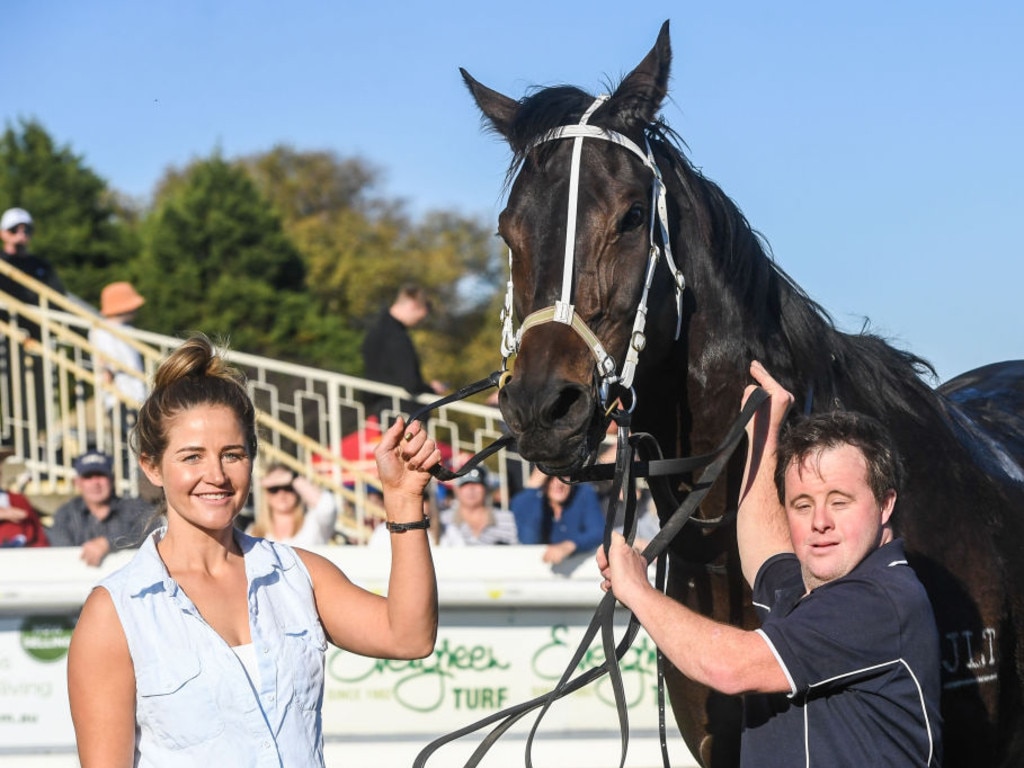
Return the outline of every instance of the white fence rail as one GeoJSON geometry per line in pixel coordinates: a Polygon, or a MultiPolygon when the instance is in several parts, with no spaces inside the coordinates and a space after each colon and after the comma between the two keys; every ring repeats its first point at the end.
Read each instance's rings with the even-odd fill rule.
{"type": "MultiPolygon", "coordinates": [[[[105,413],[102,396],[111,394],[129,407],[136,407],[100,376],[92,363],[96,353],[88,341],[89,329],[101,324],[139,350],[144,359],[146,380],[150,380],[160,362],[182,339],[108,324],[92,310],[54,292],[0,262],[0,272],[28,283],[40,296],[40,306],[23,304],[0,291],[0,442],[23,466],[22,480],[29,495],[70,494],[73,458],[91,446],[115,455],[116,488],[123,494],[138,493],[140,473],[131,457],[120,409],[105,413]],[[30,325],[38,326],[38,342],[25,331],[30,325]]],[[[281,461],[315,479],[343,500],[338,531],[351,541],[365,541],[373,508],[365,504],[367,492],[375,486],[372,456],[376,422],[367,416],[367,403],[386,397],[391,405],[380,414],[385,427],[412,398],[404,390],[341,373],[292,364],[231,350],[228,358],[245,372],[260,415],[262,460],[281,461]]],[[[462,457],[477,452],[504,434],[498,409],[468,402],[449,404],[430,414],[428,429],[458,464],[462,457]]],[[[504,449],[486,461],[506,502],[525,480],[529,469],[516,453],[504,449]]],[[[429,403],[431,399],[421,395],[419,402],[429,403]]]]}

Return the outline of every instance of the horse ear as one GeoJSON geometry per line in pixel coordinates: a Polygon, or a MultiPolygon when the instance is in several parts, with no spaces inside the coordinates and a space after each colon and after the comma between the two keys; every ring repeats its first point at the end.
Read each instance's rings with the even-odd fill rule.
{"type": "Polygon", "coordinates": [[[638,122],[646,124],[653,121],[667,92],[671,60],[671,48],[669,36],[669,23],[667,19],[662,26],[654,46],[639,65],[625,78],[610,99],[603,111],[622,121],[627,126],[638,122]]]}
{"type": "Polygon", "coordinates": [[[509,132],[519,107],[518,102],[479,83],[464,69],[460,67],[460,72],[477,105],[492,128],[509,140],[509,132]]]}

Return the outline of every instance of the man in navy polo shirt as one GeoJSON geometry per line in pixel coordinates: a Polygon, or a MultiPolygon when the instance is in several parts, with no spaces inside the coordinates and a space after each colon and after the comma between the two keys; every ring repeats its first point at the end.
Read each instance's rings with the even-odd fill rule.
{"type": "Polygon", "coordinates": [[[893,534],[892,519],[902,472],[901,461],[884,427],[872,418],[846,411],[818,415],[799,420],[780,436],[781,427],[793,398],[755,361],[749,371],[770,396],[748,429],[748,458],[737,520],[737,536],[744,575],[753,588],[753,600],[763,622],[760,630],[748,631],[715,622],[666,597],[649,584],[645,559],[616,535],[607,555],[597,554],[604,586],[634,612],[653,640],[684,675],[727,694],[745,694],[745,719],[740,758],[742,766],[941,766],[940,659],[938,634],[929,600],[893,534]]]}

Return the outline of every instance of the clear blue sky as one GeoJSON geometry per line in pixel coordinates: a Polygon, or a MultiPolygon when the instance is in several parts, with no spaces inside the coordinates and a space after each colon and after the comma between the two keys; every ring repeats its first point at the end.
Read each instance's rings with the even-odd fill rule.
{"type": "Polygon", "coordinates": [[[602,0],[413,3],[208,0],[32,0],[4,8],[0,116],[6,124],[32,116],[118,190],[145,199],[164,170],[219,149],[227,157],[266,150],[279,143],[364,157],[383,171],[385,195],[405,199],[412,213],[443,207],[495,220],[507,157],[503,143],[481,131],[478,114],[459,77],[459,65],[492,88],[518,98],[531,86],[570,83],[596,92],[634,67],[653,44],[661,22],[671,18],[674,67],[666,119],[685,138],[692,161],[723,187],[770,242],[778,262],[847,329],[858,329],[867,317],[875,330],[934,362],[942,379],[992,361],[1024,357],[1024,246],[1024,4],[1018,0],[809,2],[755,1],[633,3],[602,0]]]}

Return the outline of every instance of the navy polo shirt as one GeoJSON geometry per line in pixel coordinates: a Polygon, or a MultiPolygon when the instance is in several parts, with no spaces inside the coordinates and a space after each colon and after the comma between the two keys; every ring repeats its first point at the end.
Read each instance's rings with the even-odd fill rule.
{"type": "Polygon", "coordinates": [[[750,767],[862,768],[867,765],[902,766],[941,766],[940,671],[939,638],[932,609],[925,590],[907,563],[900,539],[871,552],[849,575],[818,587],[805,597],[799,563],[793,554],[778,555],[765,562],[754,581],[754,603],[764,623],[759,631],[780,663],[792,688],[789,694],[748,694],[745,698],[745,721],[740,765],[750,767]]]}

